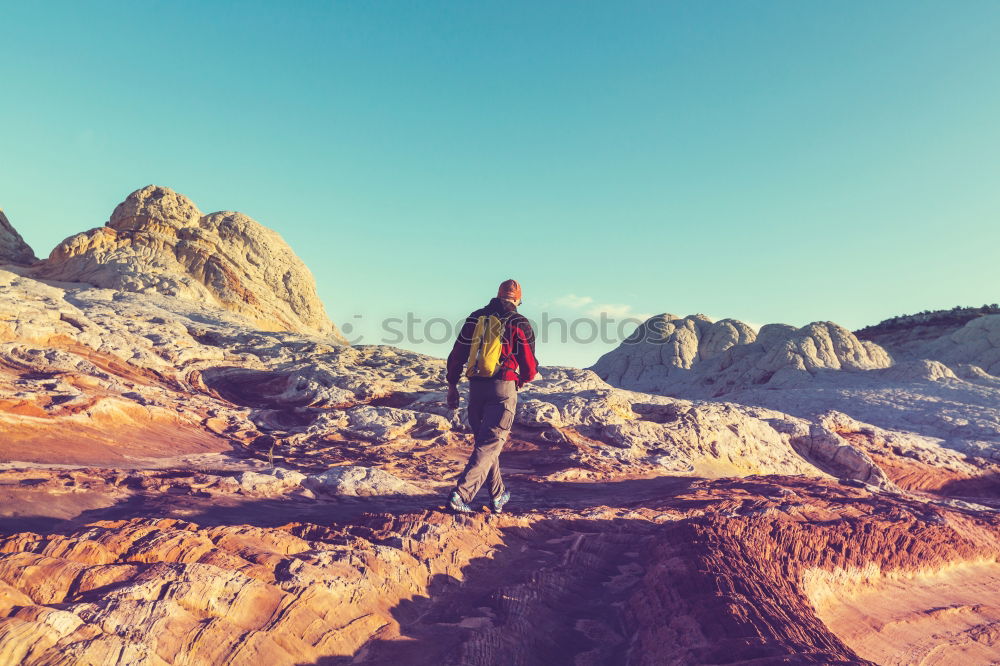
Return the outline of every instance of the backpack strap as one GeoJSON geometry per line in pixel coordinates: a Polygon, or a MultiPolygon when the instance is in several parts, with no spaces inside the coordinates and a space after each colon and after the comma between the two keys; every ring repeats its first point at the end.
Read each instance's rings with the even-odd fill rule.
{"type": "MultiPolygon", "coordinates": [[[[503,339],[508,331],[510,322],[515,316],[520,314],[515,311],[509,311],[503,318],[499,318],[502,326],[501,335],[501,351],[503,348],[503,339]]],[[[504,364],[507,359],[512,359],[516,361],[513,351],[513,338],[510,345],[510,352],[505,355],[502,353],[496,370],[495,376],[501,374],[504,369],[504,364]]]]}

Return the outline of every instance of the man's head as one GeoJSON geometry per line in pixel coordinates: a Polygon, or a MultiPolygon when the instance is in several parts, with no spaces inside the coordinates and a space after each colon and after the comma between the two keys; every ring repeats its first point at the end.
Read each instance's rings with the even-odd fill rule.
{"type": "Polygon", "coordinates": [[[504,300],[510,301],[516,305],[520,305],[522,294],[521,287],[518,282],[512,279],[508,279],[501,283],[498,290],[497,298],[504,300]]]}

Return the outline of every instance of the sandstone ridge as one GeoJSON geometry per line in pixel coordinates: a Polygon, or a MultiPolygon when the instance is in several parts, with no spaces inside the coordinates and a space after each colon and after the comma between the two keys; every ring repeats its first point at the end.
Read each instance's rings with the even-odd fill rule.
{"type": "Polygon", "coordinates": [[[218,306],[247,318],[260,329],[340,337],[320,303],[311,273],[278,234],[239,212],[202,213],[190,199],[165,187],[151,185],[135,191],[117,206],[106,225],[65,239],[33,270],[37,277],[66,282],[83,282],[104,288],[142,293],[154,293],[218,306]]]}

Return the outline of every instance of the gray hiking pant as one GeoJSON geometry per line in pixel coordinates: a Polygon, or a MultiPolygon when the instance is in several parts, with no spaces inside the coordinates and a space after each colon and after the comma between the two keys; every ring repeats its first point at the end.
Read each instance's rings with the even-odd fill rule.
{"type": "Polygon", "coordinates": [[[461,498],[467,503],[472,501],[484,483],[488,480],[491,497],[499,497],[505,490],[500,471],[499,455],[512,427],[517,401],[515,381],[471,379],[470,383],[468,411],[468,419],[475,438],[474,449],[466,466],[457,483],[457,490],[461,498]]]}

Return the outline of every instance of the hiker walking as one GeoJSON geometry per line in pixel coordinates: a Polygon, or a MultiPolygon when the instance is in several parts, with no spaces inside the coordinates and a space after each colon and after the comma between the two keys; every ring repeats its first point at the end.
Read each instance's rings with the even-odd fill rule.
{"type": "Polygon", "coordinates": [[[448,406],[456,409],[459,404],[458,384],[464,366],[469,379],[468,420],[475,439],[474,449],[449,498],[449,507],[456,512],[470,513],[474,510],[469,506],[484,483],[488,480],[493,512],[499,513],[510,498],[501,478],[499,456],[513,423],[517,400],[517,390],[537,374],[537,363],[534,353],[534,333],[528,320],[516,311],[521,301],[521,287],[515,280],[509,279],[500,284],[497,296],[484,307],[473,312],[467,318],[447,360],[448,406]]]}

